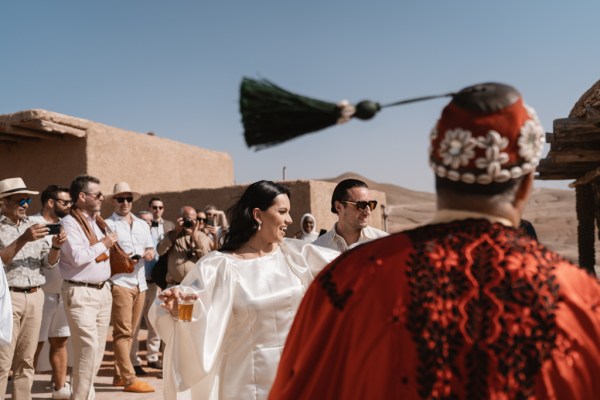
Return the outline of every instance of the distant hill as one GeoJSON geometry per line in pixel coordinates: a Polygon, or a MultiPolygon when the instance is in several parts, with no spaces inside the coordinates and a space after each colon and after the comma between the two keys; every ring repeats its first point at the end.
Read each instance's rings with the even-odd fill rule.
{"type": "MultiPolygon", "coordinates": [[[[541,188],[535,188],[524,214],[524,218],[532,222],[537,232],[540,242],[569,259],[576,262],[578,257],[577,242],[577,221],[575,207],[575,192],[568,190],[541,188]]],[[[348,172],[336,177],[322,180],[333,182],[339,182],[344,179],[353,178],[365,181],[369,187],[386,193],[387,201],[386,207],[389,214],[388,221],[388,232],[394,232],[409,229],[425,223],[430,219],[435,209],[435,195],[431,193],[415,191],[391,184],[379,183],[353,172],[348,172]]],[[[600,243],[597,239],[596,249],[600,251],[600,243]]]]}

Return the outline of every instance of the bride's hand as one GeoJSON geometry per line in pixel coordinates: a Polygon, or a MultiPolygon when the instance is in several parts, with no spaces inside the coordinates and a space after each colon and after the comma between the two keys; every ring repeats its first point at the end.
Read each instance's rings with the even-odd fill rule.
{"type": "Polygon", "coordinates": [[[184,300],[195,300],[199,297],[195,293],[189,294],[184,293],[181,287],[177,286],[163,290],[157,297],[162,301],[161,307],[165,308],[174,318],[178,317],[178,305],[179,301],[184,300]]]}

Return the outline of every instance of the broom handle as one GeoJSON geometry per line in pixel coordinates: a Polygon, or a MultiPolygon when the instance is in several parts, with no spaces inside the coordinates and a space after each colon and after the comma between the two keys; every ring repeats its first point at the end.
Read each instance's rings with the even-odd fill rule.
{"type": "Polygon", "coordinates": [[[445,93],[447,94],[438,95],[426,96],[413,98],[400,101],[383,105],[381,105],[381,108],[389,107],[394,106],[405,104],[422,101],[438,98],[454,96],[456,94],[454,93],[445,93]]]}

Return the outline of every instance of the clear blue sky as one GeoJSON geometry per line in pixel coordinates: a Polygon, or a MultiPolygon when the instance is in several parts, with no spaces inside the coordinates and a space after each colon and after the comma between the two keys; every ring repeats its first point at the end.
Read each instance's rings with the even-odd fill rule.
{"type": "MultiPolygon", "coordinates": [[[[329,178],[351,170],[375,180],[418,190],[433,191],[433,179],[426,160],[428,134],[447,99],[386,109],[369,122],[354,121],[268,149],[256,152],[245,148],[238,106],[240,82],[243,76],[267,78],[292,91],[328,101],[371,99],[385,103],[411,97],[449,92],[481,81],[499,81],[517,86],[529,104],[536,108],[546,130],[551,132],[553,119],[566,117],[579,96],[599,79],[600,2],[530,1],[314,1],[204,1],[107,0],[101,1],[13,1],[0,4],[0,115],[37,107],[139,132],[152,131],[163,137],[231,154],[237,183],[247,183],[260,179],[281,179],[284,165],[287,179],[329,178]]],[[[567,181],[536,185],[566,188],[567,181]]],[[[139,172],[152,174],[152,165],[146,165],[139,172]]]]}

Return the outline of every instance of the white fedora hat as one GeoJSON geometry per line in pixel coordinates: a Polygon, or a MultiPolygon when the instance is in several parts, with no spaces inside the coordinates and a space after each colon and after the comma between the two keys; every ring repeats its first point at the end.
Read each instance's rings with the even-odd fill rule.
{"type": "Polygon", "coordinates": [[[132,191],[130,186],[128,183],[124,182],[119,182],[114,185],[113,192],[110,196],[112,198],[121,194],[127,193],[131,193],[132,197],[133,197],[133,201],[137,201],[141,196],[141,194],[137,192],[132,191]]]}
{"type": "Polygon", "coordinates": [[[37,195],[40,192],[28,190],[22,178],[17,177],[15,178],[10,178],[0,181],[0,198],[4,198],[10,196],[14,194],[20,194],[20,193],[37,195]]]}

